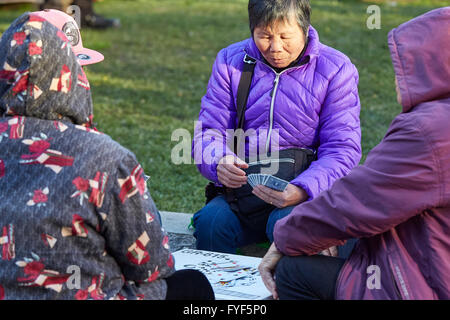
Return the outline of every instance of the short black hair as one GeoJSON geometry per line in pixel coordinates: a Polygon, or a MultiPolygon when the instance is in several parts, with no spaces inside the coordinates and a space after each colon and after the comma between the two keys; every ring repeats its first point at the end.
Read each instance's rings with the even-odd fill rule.
{"type": "Polygon", "coordinates": [[[287,19],[290,14],[294,14],[299,25],[306,38],[310,22],[311,8],[309,0],[249,0],[248,6],[249,22],[250,30],[253,35],[255,27],[265,27],[277,21],[287,19]]]}

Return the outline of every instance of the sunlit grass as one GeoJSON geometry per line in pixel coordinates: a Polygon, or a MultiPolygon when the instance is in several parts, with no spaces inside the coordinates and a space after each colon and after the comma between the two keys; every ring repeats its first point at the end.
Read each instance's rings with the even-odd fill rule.
{"type": "MultiPolygon", "coordinates": [[[[192,134],[213,62],[218,51],[225,46],[249,37],[247,17],[247,0],[147,0],[129,1],[105,1],[95,4],[96,11],[105,16],[121,18],[122,25],[121,29],[101,31],[82,29],[84,46],[103,52],[106,61],[86,68],[92,89],[96,121],[100,129],[134,152],[151,178],[149,182],[150,191],[160,210],[194,212],[204,204],[204,187],[207,182],[198,172],[194,165],[176,165],[171,162],[171,150],[177,142],[171,141],[171,133],[178,128],[185,128],[192,134]]],[[[312,0],[312,24],[318,30],[321,42],[339,50],[349,56],[358,69],[360,77],[359,90],[362,108],[361,112],[363,157],[382,139],[391,121],[402,110],[395,100],[394,75],[387,45],[387,34],[389,30],[410,19],[436,7],[445,5],[445,1],[372,1],[338,1],[312,0]],[[366,26],[367,6],[376,2],[381,8],[381,29],[369,30],[366,26]]],[[[5,30],[14,19],[31,6],[18,6],[14,10],[0,10],[0,31],[5,30]]]]}

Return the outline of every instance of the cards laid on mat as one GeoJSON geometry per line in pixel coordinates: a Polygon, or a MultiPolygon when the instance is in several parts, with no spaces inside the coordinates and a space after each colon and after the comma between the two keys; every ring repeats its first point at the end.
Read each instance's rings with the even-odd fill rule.
{"type": "Polygon", "coordinates": [[[203,273],[212,285],[216,299],[221,300],[260,300],[270,298],[271,294],[265,286],[259,273],[258,266],[261,262],[261,258],[238,255],[226,254],[218,252],[206,251],[185,248],[173,253],[176,270],[189,269],[194,269],[203,273]]]}
{"type": "Polygon", "coordinates": [[[271,175],[265,174],[249,174],[248,177],[248,182],[253,188],[257,185],[263,185],[280,192],[284,191],[289,183],[288,181],[281,179],[271,175]]]}

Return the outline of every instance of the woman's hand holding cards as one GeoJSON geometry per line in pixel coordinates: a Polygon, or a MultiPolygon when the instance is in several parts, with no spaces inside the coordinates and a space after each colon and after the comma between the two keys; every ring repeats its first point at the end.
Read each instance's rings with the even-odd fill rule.
{"type": "Polygon", "coordinates": [[[282,192],[274,190],[263,185],[256,185],[253,189],[253,193],[261,199],[268,203],[280,208],[296,205],[307,200],[308,199],[308,195],[305,190],[292,184],[288,184],[285,190],[282,192]]]}
{"type": "MultiPolygon", "coordinates": [[[[253,194],[257,196],[266,202],[271,204],[279,208],[283,208],[289,206],[296,205],[307,200],[308,198],[306,191],[301,188],[289,183],[284,189],[284,191],[278,191],[261,184],[261,183],[258,179],[254,182],[257,184],[250,183],[253,187],[253,194]]],[[[246,184],[249,178],[243,169],[248,168],[248,164],[244,161],[232,155],[227,155],[220,160],[217,167],[217,174],[219,182],[225,186],[231,188],[239,188],[246,184]]],[[[284,181],[273,176],[263,175],[258,176],[264,176],[264,184],[275,187],[277,185],[284,181]]]]}

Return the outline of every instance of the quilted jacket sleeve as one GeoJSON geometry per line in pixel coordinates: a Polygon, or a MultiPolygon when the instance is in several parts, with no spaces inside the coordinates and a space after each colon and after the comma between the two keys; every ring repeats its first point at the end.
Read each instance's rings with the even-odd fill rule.
{"type": "Polygon", "coordinates": [[[195,129],[192,147],[192,155],[197,166],[200,172],[203,176],[211,181],[218,183],[216,167],[219,160],[224,156],[228,154],[234,154],[227,144],[227,139],[226,130],[234,128],[236,116],[236,111],[231,86],[226,59],[226,52],[224,48],[218,54],[212,69],[212,73],[207,88],[206,95],[202,98],[200,114],[195,129]]]}
{"type": "Polygon", "coordinates": [[[328,87],[327,94],[323,103],[320,115],[319,132],[319,137],[318,160],[313,162],[310,167],[290,183],[303,188],[307,192],[311,199],[317,197],[321,192],[330,188],[336,179],[343,177],[351,171],[359,162],[361,158],[361,135],[359,115],[360,113],[360,103],[358,93],[358,74],[356,69],[350,61],[347,60],[331,80],[328,87]]]}
{"type": "Polygon", "coordinates": [[[147,189],[143,171],[133,154],[127,153],[118,166],[116,175],[113,179],[111,192],[106,195],[110,199],[105,199],[109,204],[109,209],[101,231],[105,238],[106,252],[114,258],[120,267],[125,280],[125,285],[120,294],[129,299],[141,297],[145,299],[164,299],[167,287],[164,279],[173,272],[174,262],[168,246],[168,236],[162,229],[159,219],[159,213],[147,189]]]}

